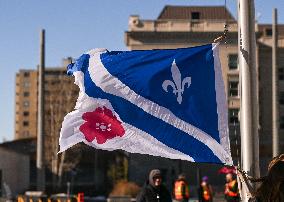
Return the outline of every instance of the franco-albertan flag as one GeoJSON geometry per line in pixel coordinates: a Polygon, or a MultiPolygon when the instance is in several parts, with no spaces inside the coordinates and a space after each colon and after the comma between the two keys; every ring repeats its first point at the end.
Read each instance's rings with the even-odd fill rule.
{"type": "Polygon", "coordinates": [[[232,164],[229,142],[227,118],[227,106],[218,52],[218,44],[210,44],[191,48],[170,49],[166,50],[108,51],[104,49],[94,49],[83,55],[74,63],[69,65],[67,73],[75,76],[75,84],[79,85],[80,91],[75,110],[66,115],[63,122],[60,137],[60,151],[64,151],[76,143],[82,142],[98,149],[111,150],[121,149],[133,153],[146,154],[174,159],[180,159],[195,162],[203,162],[232,164]]]}

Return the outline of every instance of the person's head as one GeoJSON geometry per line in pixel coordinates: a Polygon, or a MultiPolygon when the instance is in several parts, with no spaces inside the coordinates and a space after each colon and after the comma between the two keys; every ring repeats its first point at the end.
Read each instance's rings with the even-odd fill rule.
{"type": "Polygon", "coordinates": [[[232,173],[228,173],[227,175],[226,173],[226,181],[229,182],[233,181],[233,177],[232,173]]]}
{"type": "Polygon", "coordinates": [[[269,172],[273,166],[278,162],[280,161],[284,161],[284,154],[281,154],[273,158],[269,164],[268,169],[269,172]]]}
{"type": "Polygon", "coordinates": [[[157,187],[159,187],[161,185],[162,181],[161,173],[160,170],[156,169],[152,170],[151,169],[149,176],[149,182],[152,186],[157,187]]]}
{"type": "Polygon", "coordinates": [[[276,183],[280,182],[284,182],[284,161],[281,160],[277,162],[269,169],[267,178],[271,180],[271,181],[276,183]]]}
{"type": "Polygon", "coordinates": [[[185,174],[182,173],[178,175],[178,180],[186,180],[186,178],[185,174]]]}
{"type": "Polygon", "coordinates": [[[202,177],[202,182],[204,182],[208,183],[209,178],[207,176],[203,176],[205,177],[202,177]]]}
{"type": "Polygon", "coordinates": [[[261,199],[261,200],[265,202],[272,201],[284,200],[284,154],[283,154],[273,158],[268,167],[268,175],[265,177],[263,182],[259,188],[256,193],[261,199]]]}

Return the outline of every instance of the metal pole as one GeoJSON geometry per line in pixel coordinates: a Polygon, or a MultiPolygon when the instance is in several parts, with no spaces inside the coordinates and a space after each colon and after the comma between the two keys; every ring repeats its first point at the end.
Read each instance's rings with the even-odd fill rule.
{"type": "Polygon", "coordinates": [[[278,131],[279,127],[279,122],[278,101],[278,86],[277,57],[278,38],[277,25],[277,10],[275,7],[273,10],[273,14],[272,35],[272,132],[273,152],[273,157],[279,155],[279,135],[278,131]]]}
{"type": "Polygon", "coordinates": [[[44,157],[44,81],[45,59],[45,31],[43,28],[40,33],[40,64],[38,70],[38,103],[37,122],[38,120],[37,127],[37,163],[36,161],[37,169],[37,190],[40,191],[44,191],[45,189],[45,170],[43,161],[44,157]]]}
{"type": "Polygon", "coordinates": [[[251,75],[250,73],[251,83],[251,97],[252,107],[251,105],[252,111],[252,126],[253,128],[251,136],[253,148],[252,150],[253,154],[252,160],[253,158],[253,164],[252,173],[251,171],[252,176],[259,178],[260,177],[259,162],[259,108],[259,90],[258,71],[256,65],[256,40],[255,27],[256,23],[255,18],[255,10],[254,1],[250,0],[250,19],[249,17],[250,23],[250,27],[249,31],[250,37],[249,43],[250,41],[250,49],[249,56],[251,75]]]}
{"type": "Polygon", "coordinates": [[[69,182],[67,182],[67,201],[70,197],[70,189],[71,183],[69,182]]]}
{"type": "MultiPolygon", "coordinates": [[[[257,177],[259,176],[259,155],[258,148],[259,150],[258,142],[259,144],[258,135],[258,83],[257,78],[258,78],[256,66],[256,48],[255,29],[254,0],[239,0],[239,4],[238,23],[238,31],[239,35],[238,44],[239,50],[238,50],[240,70],[241,86],[241,157],[241,164],[242,170],[246,171],[250,176],[257,177]]],[[[242,193],[243,201],[249,201],[245,193],[242,193]]]]}
{"type": "Polygon", "coordinates": [[[201,172],[198,164],[197,169],[197,173],[196,178],[197,182],[197,186],[198,200],[200,202],[200,200],[201,202],[200,193],[201,189],[200,191],[201,183],[201,179],[200,181],[201,177],[201,172]]]}

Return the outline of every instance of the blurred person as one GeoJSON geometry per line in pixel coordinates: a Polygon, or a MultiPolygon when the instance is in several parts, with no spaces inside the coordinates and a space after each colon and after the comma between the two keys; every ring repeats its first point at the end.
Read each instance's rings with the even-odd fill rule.
{"type": "Polygon", "coordinates": [[[232,173],[228,173],[227,175],[226,173],[226,181],[224,195],[225,193],[225,198],[227,202],[239,202],[240,200],[238,189],[238,185],[237,180],[233,178],[233,174],[232,173]]]}
{"type": "Polygon", "coordinates": [[[137,194],[136,202],[172,202],[171,194],[170,193],[167,189],[162,183],[162,179],[160,170],[156,169],[153,169],[149,174],[149,178],[146,182],[144,186],[138,195],[137,194]]]}
{"type": "Polygon", "coordinates": [[[274,158],[273,158],[268,167],[268,173],[266,177],[261,178],[262,183],[256,192],[256,197],[255,197],[257,202],[284,202],[284,154],[282,154],[278,156],[274,158]]]}
{"type": "Polygon", "coordinates": [[[200,185],[199,196],[200,194],[200,202],[213,202],[213,191],[212,187],[209,183],[209,178],[206,176],[205,175],[202,179],[202,181],[200,185]]]}
{"type": "Polygon", "coordinates": [[[180,174],[175,182],[174,187],[174,197],[176,201],[181,202],[188,202],[189,198],[189,187],[184,174],[180,174]]]}

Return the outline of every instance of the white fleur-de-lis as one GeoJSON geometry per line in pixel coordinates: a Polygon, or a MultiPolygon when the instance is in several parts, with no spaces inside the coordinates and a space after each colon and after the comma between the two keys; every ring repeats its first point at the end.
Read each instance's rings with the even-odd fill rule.
{"type": "Polygon", "coordinates": [[[181,78],[181,74],[176,64],[175,60],[174,60],[171,67],[171,70],[173,81],[169,80],[165,80],[162,84],[162,88],[167,92],[168,92],[168,86],[171,86],[175,95],[177,95],[177,101],[180,105],[182,102],[182,95],[185,89],[185,87],[188,88],[191,84],[191,77],[185,77],[182,81],[181,78]]]}

